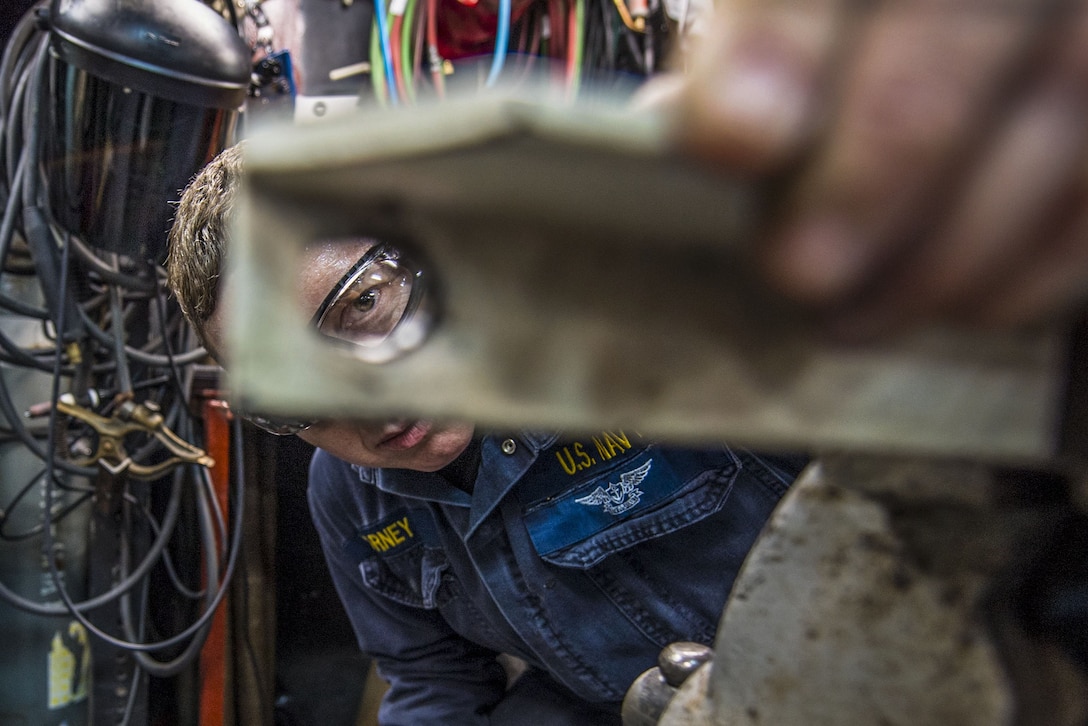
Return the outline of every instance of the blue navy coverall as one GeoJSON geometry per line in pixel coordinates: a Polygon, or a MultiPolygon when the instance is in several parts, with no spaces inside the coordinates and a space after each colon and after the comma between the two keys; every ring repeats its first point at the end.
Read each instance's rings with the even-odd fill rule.
{"type": "Polygon", "coordinates": [[[483,724],[507,710],[523,723],[537,714],[537,724],[618,723],[619,704],[633,679],[655,664],[661,648],[674,641],[712,642],[719,618],[741,563],[767,518],[797,472],[798,463],[723,447],[697,450],[661,447],[629,431],[608,431],[566,440],[552,434],[487,435],[479,438],[471,493],[450,484],[442,473],[353,467],[318,449],[310,467],[309,501],[331,573],[364,652],[375,658],[381,675],[391,684],[379,712],[382,725],[483,724]],[[496,653],[507,653],[523,659],[531,669],[510,691],[496,653]]]}

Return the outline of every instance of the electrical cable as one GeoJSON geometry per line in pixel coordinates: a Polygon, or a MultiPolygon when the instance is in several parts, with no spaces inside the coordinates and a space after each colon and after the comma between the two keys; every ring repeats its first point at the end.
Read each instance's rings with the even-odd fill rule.
{"type": "Polygon", "coordinates": [[[536,60],[540,52],[540,46],[542,30],[544,23],[540,13],[532,12],[526,14],[525,21],[522,30],[521,46],[524,60],[518,84],[524,83],[530,76],[536,64],[536,60]]]}
{"type": "MultiPolygon", "coordinates": [[[[172,586],[176,592],[186,599],[196,600],[205,596],[208,588],[202,588],[198,590],[193,590],[182,581],[173,562],[173,558],[168,547],[162,554],[162,562],[172,586]]],[[[143,516],[156,537],[160,536],[161,529],[149,508],[145,505],[142,511],[143,516]]]]}
{"type": "MultiPolygon", "coordinates": [[[[58,614],[70,614],[82,624],[87,630],[114,647],[135,652],[147,652],[165,649],[186,641],[207,625],[226,593],[226,587],[220,584],[206,610],[182,632],[155,643],[144,643],[126,642],[98,628],[83,615],[83,611],[91,609],[90,602],[74,603],[64,587],[54,558],[50,555],[52,540],[50,531],[47,527],[44,534],[50,574],[63,601],[63,609],[58,614]]],[[[240,534],[243,521],[243,483],[236,482],[235,500],[236,504],[232,527],[236,535],[231,542],[225,571],[220,583],[229,583],[236,566],[240,544],[240,534]]],[[[146,569],[138,579],[135,575],[141,568],[137,568],[124,582],[137,583],[146,573],[146,569]]],[[[0,592],[6,598],[11,592],[0,592]]],[[[130,584],[123,592],[132,589],[130,584]]],[[[46,497],[48,503],[49,492],[47,488],[46,497]]],[[[0,585],[0,591],[7,589],[0,585]]],[[[146,555],[144,562],[148,562],[146,555]]]]}
{"type": "Polygon", "coordinates": [[[428,59],[432,80],[436,94],[439,99],[445,99],[444,63],[438,49],[437,38],[437,0],[427,0],[426,32],[428,49],[428,59]]]}
{"type": "Polygon", "coordinates": [[[394,13],[390,31],[390,56],[393,66],[393,74],[399,98],[409,100],[405,83],[401,43],[404,21],[403,13],[394,13]]]}
{"type": "Polygon", "coordinates": [[[0,118],[6,118],[8,113],[7,99],[11,96],[10,80],[19,77],[18,59],[23,56],[24,50],[31,37],[39,31],[38,27],[37,10],[46,6],[46,1],[39,2],[19,19],[16,23],[7,39],[3,53],[0,57],[0,118]]]}
{"type": "Polygon", "coordinates": [[[401,56],[400,63],[404,88],[402,95],[406,96],[407,101],[414,102],[416,98],[415,93],[415,76],[413,72],[414,65],[413,58],[413,38],[416,21],[416,11],[419,0],[407,0],[404,15],[401,32],[400,45],[401,56]]]}
{"type": "MultiPolygon", "coordinates": [[[[14,236],[15,218],[20,208],[13,200],[21,197],[22,180],[26,172],[28,161],[28,156],[21,153],[13,176],[9,199],[0,222],[0,260],[6,260],[14,236]]],[[[15,299],[6,294],[0,293],[0,306],[16,314],[45,320],[50,316],[47,310],[39,306],[34,306],[15,299]]]]}
{"type": "MultiPolygon", "coordinates": [[[[5,118],[3,133],[5,168],[8,180],[14,177],[17,164],[16,159],[22,158],[24,149],[20,123],[22,118],[22,110],[30,75],[28,71],[24,70],[16,86],[16,94],[12,100],[14,105],[11,114],[5,118]]],[[[15,196],[10,191],[9,196],[15,196]]]]}
{"type": "MultiPolygon", "coordinates": [[[[653,71],[656,65],[656,37],[655,24],[652,22],[646,22],[644,32],[643,51],[643,62],[642,71],[643,75],[649,76],[653,71]]],[[[654,0],[650,0],[649,5],[649,9],[651,16],[656,15],[658,8],[658,3],[654,0]]]]}
{"type": "Polygon", "coordinates": [[[47,0],[42,0],[16,23],[7,41],[3,54],[0,58],[0,123],[6,137],[9,120],[12,116],[9,99],[22,99],[22,93],[19,89],[20,84],[25,85],[26,75],[26,67],[32,54],[27,49],[31,47],[31,39],[42,31],[38,26],[37,11],[47,5],[47,0]],[[11,85],[13,78],[16,85],[11,85]]]}
{"type": "Polygon", "coordinates": [[[605,60],[604,70],[613,71],[617,66],[617,49],[616,36],[613,17],[612,13],[610,13],[606,4],[600,3],[601,14],[598,18],[598,23],[600,27],[603,38],[603,48],[601,52],[602,56],[605,60]]]}
{"type": "Polygon", "coordinates": [[[40,112],[42,89],[42,81],[46,68],[45,58],[48,50],[48,39],[44,34],[37,42],[37,46],[34,52],[33,65],[28,71],[28,84],[24,95],[31,102],[23,104],[22,114],[16,114],[16,118],[24,116],[27,133],[24,140],[23,153],[30,155],[31,163],[24,177],[22,192],[24,211],[36,207],[38,199],[36,181],[38,177],[35,170],[39,155],[41,132],[40,112]]]}
{"type": "MultiPolygon", "coordinates": [[[[185,401],[185,390],[180,371],[178,367],[179,361],[175,355],[173,346],[168,335],[164,333],[162,340],[165,355],[168,365],[166,366],[170,373],[170,378],[175,393],[181,401],[185,401]]],[[[162,296],[157,296],[154,302],[161,328],[165,331],[169,327],[166,303],[162,296]]],[[[183,438],[191,440],[191,435],[183,438]]]]}
{"type": "Polygon", "coordinates": [[[413,82],[411,86],[414,100],[416,89],[421,82],[422,75],[422,61],[424,50],[426,46],[426,8],[420,9],[420,0],[410,0],[414,16],[414,30],[415,36],[413,45],[412,74],[413,82]]]}
{"type": "MultiPolygon", "coordinates": [[[[28,95],[31,102],[26,105],[25,113],[28,132],[23,153],[30,154],[30,160],[23,184],[23,233],[38,267],[38,274],[47,307],[58,320],[58,336],[66,342],[75,341],[82,337],[80,329],[81,325],[73,310],[60,313],[58,307],[74,307],[74,301],[61,286],[57,278],[57,247],[53,242],[45,216],[39,203],[39,186],[42,182],[38,175],[41,140],[41,126],[40,118],[44,85],[43,80],[48,66],[45,60],[48,50],[48,37],[43,35],[35,52],[34,63],[28,95]],[[66,326],[61,326],[60,321],[66,321],[66,326]]],[[[67,279],[67,270],[60,270],[60,277],[67,279]]]]}
{"type": "Polygon", "coordinates": [[[243,19],[239,16],[236,8],[233,2],[224,2],[227,12],[229,21],[241,35],[243,30],[242,26],[243,24],[243,19]]]}
{"type": "MultiPolygon", "coordinates": [[[[0,349],[4,350],[10,357],[10,361],[22,366],[40,371],[46,372],[51,370],[51,366],[45,361],[35,357],[35,351],[26,349],[18,345],[4,332],[0,330],[0,349]]],[[[69,368],[64,369],[70,372],[69,368]]]]}
{"type": "Polygon", "coordinates": [[[372,23],[370,38],[370,56],[371,70],[370,75],[375,97],[381,106],[385,106],[389,102],[388,89],[385,70],[386,66],[381,50],[380,32],[376,23],[372,23]]]}
{"type": "Polygon", "coordinates": [[[128,691],[128,695],[118,726],[129,726],[135,709],[136,699],[141,679],[141,672],[137,669],[133,669],[132,680],[128,691]]]}
{"type": "Polygon", "coordinates": [[[114,354],[117,367],[118,390],[121,395],[132,394],[132,382],[131,375],[125,354],[124,333],[124,322],[119,288],[111,285],[109,298],[110,306],[110,319],[113,330],[114,354]]]}
{"type": "MultiPolygon", "coordinates": [[[[0,293],[0,308],[12,316],[40,322],[52,350],[16,336],[9,327],[0,331],[0,361],[13,368],[52,375],[50,400],[30,406],[36,417],[49,413],[45,423],[32,422],[16,406],[17,385],[0,374],[0,440],[20,445],[45,464],[5,489],[0,516],[0,541],[38,539],[60,602],[41,603],[0,584],[0,600],[31,615],[73,617],[97,638],[134,655],[136,661],[122,723],[133,718],[142,674],[168,678],[195,661],[238,564],[243,517],[244,472],[242,459],[230,497],[234,508],[229,526],[215,496],[207,469],[190,463],[174,467],[172,484],[164,489],[132,479],[112,482],[121,487],[123,563],[109,589],[76,602],[66,588],[54,525],[88,511],[96,489],[84,482],[97,475],[112,477],[97,465],[79,466],[71,460],[88,441],[93,452],[95,429],[75,416],[62,416],[56,406],[64,386],[90,411],[108,417],[128,416],[121,405],[140,400],[160,413],[163,430],[185,441],[193,440],[194,428],[180,368],[207,358],[206,350],[197,345],[177,306],[168,309],[162,266],[95,249],[52,217],[50,175],[45,164],[46,104],[50,92],[71,93],[74,89],[51,86],[64,78],[49,78],[48,31],[37,15],[51,0],[41,0],[14,28],[0,58],[0,242],[0,275],[22,275],[0,293]],[[173,556],[170,544],[186,532],[180,525],[183,494],[194,491],[198,503],[199,545],[207,586],[195,590],[179,577],[181,562],[173,556]],[[168,638],[147,638],[145,619],[153,569],[161,564],[166,576],[166,596],[195,609],[191,617],[168,638]],[[94,609],[113,602],[120,606],[122,633],[104,632],[86,617],[94,609]],[[36,520],[26,519],[28,494],[41,489],[44,501],[36,520]],[[40,299],[19,299],[17,292],[41,293],[40,299]]],[[[146,429],[125,434],[124,449],[132,463],[158,465],[166,454],[156,418],[146,429]]],[[[408,16],[398,35],[406,47],[398,48],[400,61],[411,58],[415,14],[408,16]]],[[[402,69],[403,90],[411,89],[411,64],[402,69]]],[[[233,433],[237,445],[242,434],[237,426],[233,433]]],[[[117,138],[132,136],[122,127],[117,138]]],[[[123,123],[135,124],[130,114],[123,123]]]]}
{"type": "Polygon", "coordinates": [[[512,0],[499,0],[499,10],[493,56],[485,86],[490,87],[495,86],[502,72],[507,53],[511,26],[512,0]]]}
{"type": "MultiPolygon", "coordinates": [[[[159,292],[159,286],[156,281],[124,274],[96,256],[92,250],[81,240],[73,234],[70,241],[79,259],[90,267],[89,272],[95,273],[105,282],[123,287],[128,290],[139,291],[155,294],[159,292]]],[[[55,240],[60,244],[61,231],[53,227],[55,240]]]]}
{"type": "MultiPolygon", "coordinates": [[[[182,474],[189,466],[175,471],[175,482],[161,523],[145,556],[138,566],[107,592],[78,603],[73,602],[59,580],[55,561],[52,557],[52,533],[50,527],[42,526],[43,548],[51,563],[51,570],[63,600],[63,604],[43,605],[23,598],[0,584],[0,597],[14,606],[29,612],[44,615],[70,614],[87,624],[81,613],[127,595],[131,588],[142,582],[161,557],[177,523],[183,482],[182,474]]],[[[61,244],[62,258],[56,266],[60,279],[58,288],[64,301],[72,300],[67,287],[73,252],[100,277],[113,282],[106,295],[114,335],[104,334],[108,344],[101,352],[109,351],[114,362],[108,367],[116,373],[122,390],[133,391],[136,385],[128,371],[127,359],[136,360],[141,353],[124,344],[123,325],[129,314],[122,287],[141,293],[153,291],[145,280],[120,274],[120,260],[114,256],[111,264],[99,260],[73,236],[68,233],[61,244]]],[[[56,404],[51,407],[46,445],[43,449],[24,427],[18,426],[12,431],[37,455],[48,463],[48,468],[72,469],[71,464],[55,458],[56,404]]],[[[196,635],[211,617],[204,617],[167,641],[152,644],[126,643],[115,639],[114,645],[136,651],[161,650],[196,635]]],[[[35,206],[41,185],[31,182],[31,175],[24,171],[18,178],[24,182],[18,198],[8,200],[5,215],[21,201],[25,208],[35,206]]],[[[61,377],[73,372],[63,365],[65,341],[58,335],[53,358],[53,401],[58,400],[61,377]]],[[[175,384],[179,379],[176,368],[179,359],[170,350],[167,356],[153,356],[147,359],[171,369],[175,384]]],[[[31,135],[19,163],[26,169],[37,155],[38,137],[31,135]]],[[[13,421],[18,421],[6,386],[0,385],[0,405],[13,421]]],[[[55,307],[57,328],[64,330],[68,305],[55,307]]],[[[50,478],[45,485],[46,511],[51,511],[54,488],[50,478]]],[[[182,412],[181,404],[176,402],[167,410],[166,419],[172,423],[182,412]]],[[[161,343],[167,346],[171,328],[162,315],[161,343]]],[[[34,78],[39,78],[42,65],[41,45],[32,70],[34,78]]],[[[161,444],[152,437],[138,455],[161,448],[161,444]]],[[[71,472],[80,476],[94,475],[96,468],[80,467],[71,472]]],[[[28,119],[37,121],[37,110],[28,106],[25,110],[28,119]]],[[[32,97],[41,90],[38,84],[25,85],[32,97]]],[[[215,546],[207,546],[208,556],[219,561],[215,546]]],[[[36,266],[39,273],[48,260],[39,260],[36,266]]],[[[214,607],[221,599],[221,595],[213,602],[209,600],[208,607],[214,607]]],[[[161,293],[151,299],[162,303],[161,293]]],[[[234,537],[233,551],[237,551],[238,540],[234,537]]],[[[82,315],[87,312],[81,306],[75,305],[82,315]]],[[[228,564],[233,561],[230,554],[225,554],[228,564]]],[[[98,330],[97,326],[88,324],[87,328],[98,330]]],[[[204,530],[215,526],[214,522],[204,530]]]]}
{"type": "MultiPolygon", "coordinates": [[[[8,175],[9,187],[8,196],[16,198],[21,195],[12,188],[16,177],[21,177],[25,169],[25,164],[20,168],[20,162],[25,156],[22,144],[15,146],[14,134],[18,131],[18,126],[5,118],[3,128],[4,173],[8,175]]],[[[24,71],[15,87],[16,95],[13,100],[16,105],[16,111],[12,117],[13,122],[22,116],[23,99],[26,95],[26,86],[29,82],[29,74],[24,71]]]]}
{"type": "MultiPolygon", "coordinates": [[[[172,365],[195,363],[207,357],[206,349],[199,347],[173,357],[163,354],[151,354],[124,344],[123,349],[125,355],[140,363],[160,368],[168,368],[172,365]]],[[[116,343],[116,337],[96,326],[90,316],[79,306],[78,310],[90,337],[108,347],[114,347],[116,343]]]]}
{"type": "MultiPolygon", "coordinates": [[[[22,500],[33,488],[36,483],[46,478],[48,472],[44,469],[40,469],[0,510],[0,539],[11,542],[22,541],[41,534],[46,522],[41,521],[28,531],[12,534],[5,531],[8,520],[15,509],[22,500]]],[[[62,521],[65,517],[84,503],[89,497],[93,495],[93,491],[83,491],[76,500],[57,512],[52,513],[48,520],[48,525],[55,525],[62,521]]],[[[45,519],[44,513],[41,519],[45,519]]]]}
{"type": "MultiPolygon", "coordinates": [[[[209,618],[202,628],[197,629],[183,651],[169,661],[163,662],[155,660],[147,652],[135,651],[133,655],[143,670],[152,676],[166,678],[177,674],[198,656],[213,623],[209,618]]],[[[211,608],[220,587],[225,590],[228,582],[219,583],[219,569],[214,547],[205,546],[205,571],[208,583],[214,583],[216,587],[205,587],[205,608],[211,608]]],[[[132,643],[141,640],[131,622],[130,596],[127,592],[120,598],[119,609],[125,635],[132,643]]],[[[199,525],[204,543],[209,543],[211,531],[205,496],[198,496],[199,525]]],[[[130,555],[128,540],[122,539],[120,566],[122,574],[126,571],[130,555]]],[[[141,607],[141,617],[147,608],[141,607]]],[[[132,530],[130,525],[125,531],[132,530]]]]}
{"type": "Polygon", "coordinates": [[[585,0],[573,0],[573,6],[570,12],[568,65],[567,76],[567,88],[568,100],[573,100],[578,96],[583,69],[585,10],[585,0]]]}
{"type": "MultiPolygon", "coordinates": [[[[22,597],[0,582],[0,598],[11,606],[31,614],[47,616],[67,615],[74,611],[88,611],[115,601],[120,595],[138,584],[148,573],[157,561],[173,532],[178,519],[183,488],[183,469],[178,469],[175,473],[175,477],[166,511],[160,524],[162,535],[153,542],[140,565],[130,574],[112,587],[109,591],[74,604],[70,608],[68,602],[44,604],[22,597]]],[[[43,534],[49,533],[47,527],[43,534]]]]}
{"type": "MultiPolygon", "coordinates": [[[[0,598],[17,608],[36,614],[45,615],[73,614],[77,619],[84,620],[78,613],[99,607],[124,595],[145,578],[154,564],[159,561],[177,521],[184,473],[189,467],[175,471],[175,482],[167,508],[157,536],[145,557],[138,567],[108,592],[79,603],[73,603],[64,591],[64,604],[44,605],[22,598],[0,583],[0,598]]],[[[198,630],[200,623],[208,623],[210,618],[204,618],[173,639],[152,645],[126,644],[119,641],[112,644],[131,650],[151,650],[169,647],[187,638],[198,630]]],[[[44,539],[51,541],[49,528],[43,528],[44,539]]],[[[235,519],[235,532],[240,533],[239,525],[241,513],[235,519]]],[[[50,507],[51,489],[47,487],[47,512],[50,507]]],[[[208,605],[214,608],[222,598],[221,596],[208,605]]],[[[238,546],[238,535],[234,539],[234,549],[238,546]]],[[[207,473],[203,467],[197,467],[203,474],[207,473]]],[[[50,432],[56,427],[51,425],[50,432]]],[[[220,541],[226,541],[225,535],[220,541]]]]}
{"type": "Polygon", "coordinates": [[[211,510],[213,524],[215,525],[215,533],[218,541],[223,542],[227,541],[227,531],[225,515],[219,503],[219,499],[215,494],[215,486],[211,479],[210,472],[205,468],[200,471],[202,475],[200,482],[204,489],[204,496],[211,510]]]}
{"type": "MultiPolygon", "coordinates": [[[[181,488],[181,474],[183,470],[179,469],[175,476],[175,488],[169,504],[161,533],[155,541],[141,565],[109,593],[77,605],[72,603],[61,583],[57,582],[58,588],[62,595],[65,608],[81,621],[86,628],[90,625],[80,613],[81,610],[89,609],[126,593],[145,576],[164,547],[176,521],[181,488]]],[[[155,650],[169,647],[198,633],[202,625],[210,621],[210,614],[222,599],[222,590],[220,590],[201,619],[187,628],[184,632],[162,642],[151,644],[126,643],[101,632],[92,625],[88,629],[118,647],[136,651],[155,650]]],[[[224,582],[229,581],[239,544],[236,535],[228,560],[227,573],[224,577],[224,582]]],[[[238,492],[239,501],[235,524],[235,532],[240,534],[241,512],[241,492],[238,492]]],[[[52,540],[46,528],[45,540],[52,540]]],[[[8,600],[11,593],[0,592],[8,600]]],[[[22,606],[28,603],[15,602],[16,606],[22,606]]],[[[55,572],[55,562],[51,562],[51,569],[55,572]]],[[[55,389],[59,381],[57,376],[54,383],[55,389]]],[[[0,591],[7,590],[0,584],[0,591]]],[[[47,489],[47,500],[51,493],[47,489]]],[[[38,611],[44,608],[31,608],[38,611]]],[[[58,361],[60,355],[58,347],[58,361]]]]}
{"type": "Polygon", "coordinates": [[[562,20],[566,15],[564,0],[549,0],[548,9],[548,28],[550,35],[548,42],[548,53],[551,58],[561,59],[565,57],[567,45],[566,32],[566,24],[562,20]]]}
{"type": "Polygon", "coordinates": [[[624,0],[613,0],[613,3],[622,21],[629,31],[636,33],[640,33],[644,30],[638,26],[632,16],[624,0]]]}
{"type": "Polygon", "coordinates": [[[635,32],[625,28],[623,33],[627,49],[631,55],[639,71],[643,73],[647,66],[646,59],[643,49],[639,47],[639,39],[635,32]]]}
{"type": "Polygon", "coordinates": [[[530,28],[532,24],[531,19],[532,14],[531,10],[527,10],[523,15],[519,23],[515,24],[516,32],[512,32],[512,36],[516,35],[516,40],[511,42],[518,55],[521,56],[529,52],[528,45],[528,40],[530,28]]]}
{"type": "MultiPolygon", "coordinates": [[[[26,426],[22,424],[23,416],[16,408],[6,385],[0,385],[0,411],[6,419],[13,433],[19,441],[39,459],[46,460],[50,458],[40,442],[30,433],[26,426]]],[[[63,460],[55,462],[56,467],[69,473],[89,477],[94,475],[98,469],[91,467],[80,467],[63,460]]],[[[0,336],[1,341],[4,336],[0,336]]]]}
{"type": "Polygon", "coordinates": [[[394,69],[391,50],[388,23],[385,12],[383,0],[374,0],[374,21],[377,29],[380,53],[382,61],[384,78],[387,88],[388,96],[393,106],[398,105],[399,101],[394,74],[394,69]]]}
{"type": "Polygon", "coordinates": [[[133,390],[136,391],[151,389],[159,389],[162,385],[171,381],[171,376],[161,375],[155,378],[147,378],[134,381],[133,390]]]}

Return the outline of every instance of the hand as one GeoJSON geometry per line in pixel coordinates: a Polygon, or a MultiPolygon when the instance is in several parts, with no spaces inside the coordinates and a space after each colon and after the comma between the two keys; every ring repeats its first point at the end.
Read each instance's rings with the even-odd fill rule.
{"type": "Polygon", "coordinates": [[[787,182],[758,256],[771,282],[789,296],[820,311],[839,333],[867,338],[933,319],[1011,326],[1081,307],[1088,295],[1088,4],[1061,0],[887,0],[862,3],[839,0],[723,0],[691,64],[677,107],[679,137],[687,150],[724,167],[787,182]]]}

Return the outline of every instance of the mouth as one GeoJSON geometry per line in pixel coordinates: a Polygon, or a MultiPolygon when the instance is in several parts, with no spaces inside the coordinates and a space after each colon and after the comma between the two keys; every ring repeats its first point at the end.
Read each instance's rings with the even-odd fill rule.
{"type": "Polygon", "coordinates": [[[394,430],[383,437],[377,444],[378,448],[389,450],[404,450],[409,449],[418,444],[431,431],[432,425],[429,421],[416,420],[396,425],[394,430]]]}

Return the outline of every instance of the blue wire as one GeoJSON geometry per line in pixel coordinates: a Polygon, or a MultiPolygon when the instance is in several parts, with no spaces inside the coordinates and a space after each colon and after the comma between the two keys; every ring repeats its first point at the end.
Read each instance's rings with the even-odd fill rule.
{"type": "Polygon", "coordinates": [[[374,0],[374,6],[375,18],[378,29],[380,51],[383,59],[384,71],[390,100],[395,106],[399,103],[392,59],[386,15],[382,0],[374,0]]]}
{"type": "Polygon", "coordinates": [[[495,49],[489,74],[486,83],[487,88],[493,86],[497,81],[504,65],[509,39],[511,20],[511,10],[512,0],[500,0],[498,24],[496,35],[495,49]]]}

